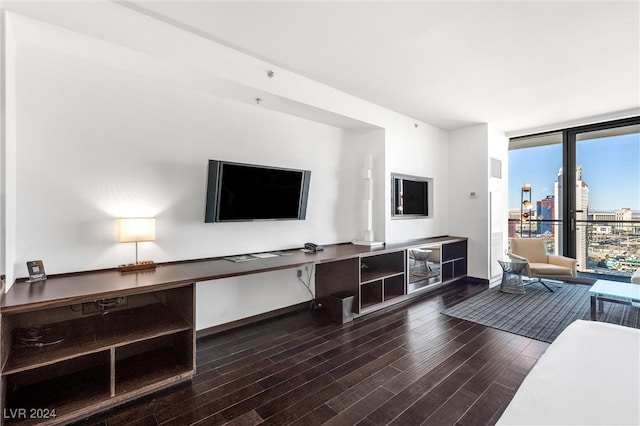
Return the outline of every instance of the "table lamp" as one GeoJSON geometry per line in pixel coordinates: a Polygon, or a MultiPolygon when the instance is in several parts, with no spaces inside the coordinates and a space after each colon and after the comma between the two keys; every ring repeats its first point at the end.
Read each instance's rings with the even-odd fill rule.
{"type": "Polygon", "coordinates": [[[138,242],[151,241],[155,241],[155,218],[119,218],[117,221],[117,241],[122,242],[135,242],[136,252],[136,259],[134,264],[126,264],[117,266],[119,271],[130,271],[148,269],[154,269],[157,265],[152,261],[138,261],[138,242]]]}

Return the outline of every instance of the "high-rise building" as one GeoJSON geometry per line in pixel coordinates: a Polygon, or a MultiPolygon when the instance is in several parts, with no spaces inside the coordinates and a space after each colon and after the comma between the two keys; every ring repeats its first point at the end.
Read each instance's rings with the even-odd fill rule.
{"type": "Polygon", "coordinates": [[[560,221],[563,216],[562,202],[563,196],[563,168],[561,167],[558,172],[557,178],[554,184],[554,219],[557,219],[553,226],[555,238],[554,239],[554,254],[562,254],[562,234],[560,226],[560,221]]]}
{"type": "Polygon", "coordinates": [[[540,200],[536,202],[536,215],[538,221],[548,221],[550,222],[538,222],[538,234],[553,234],[553,223],[551,222],[554,218],[554,195],[549,195],[544,199],[540,200]]]}
{"type": "Polygon", "coordinates": [[[578,165],[576,169],[576,237],[576,258],[578,261],[578,269],[583,270],[587,269],[587,262],[586,262],[588,254],[587,237],[588,227],[587,223],[588,215],[589,189],[587,183],[582,180],[582,166],[578,165]]]}
{"type": "MultiPolygon", "coordinates": [[[[582,165],[576,167],[576,207],[575,219],[576,221],[576,256],[579,270],[585,270],[587,266],[587,217],[588,213],[589,191],[587,183],[582,180],[582,165]]],[[[555,199],[554,206],[555,219],[561,219],[563,214],[562,202],[563,196],[563,188],[562,183],[563,169],[560,168],[556,182],[554,184],[554,195],[555,199]]],[[[562,253],[559,222],[554,225],[555,243],[555,254],[562,253]]]]}

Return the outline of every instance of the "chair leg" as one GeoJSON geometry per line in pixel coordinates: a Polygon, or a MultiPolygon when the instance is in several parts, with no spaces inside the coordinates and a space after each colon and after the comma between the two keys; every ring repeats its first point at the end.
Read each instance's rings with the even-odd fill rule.
{"type": "Polygon", "coordinates": [[[555,291],[539,278],[537,278],[536,281],[537,282],[541,284],[551,292],[553,292],[555,291]]]}

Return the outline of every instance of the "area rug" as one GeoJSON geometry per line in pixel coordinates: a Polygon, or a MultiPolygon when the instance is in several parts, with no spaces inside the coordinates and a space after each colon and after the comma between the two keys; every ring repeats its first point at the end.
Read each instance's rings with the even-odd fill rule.
{"type": "MultiPolygon", "coordinates": [[[[537,283],[526,286],[526,294],[511,294],[500,292],[498,287],[490,289],[443,311],[443,314],[550,343],[571,323],[577,319],[590,320],[590,308],[589,285],[553,282],[554,293],[550,292],[537,283]]],[[[619,324],[640,329],[640,308],[624,305],[604,302],[604,312],[599,316],[598,321],[619,324]]]]}

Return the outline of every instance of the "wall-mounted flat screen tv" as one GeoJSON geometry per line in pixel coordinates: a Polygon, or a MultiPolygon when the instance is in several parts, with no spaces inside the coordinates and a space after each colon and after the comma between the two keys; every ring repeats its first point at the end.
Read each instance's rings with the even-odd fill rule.
{"type": "Polygon", "coordinates": [[[430,194],[432,182],[432,178],[424,178],[412,176],[394,174],[392,177],[392,217],[397,218],[430,217],[430,194]]]}
{"type": "Polygon", "coordinates": [[[209,159],[205,222],[231,222],[273,220],[305,220],[311,171],[299,170],[229,162],[213,160],[209,159]]]}

